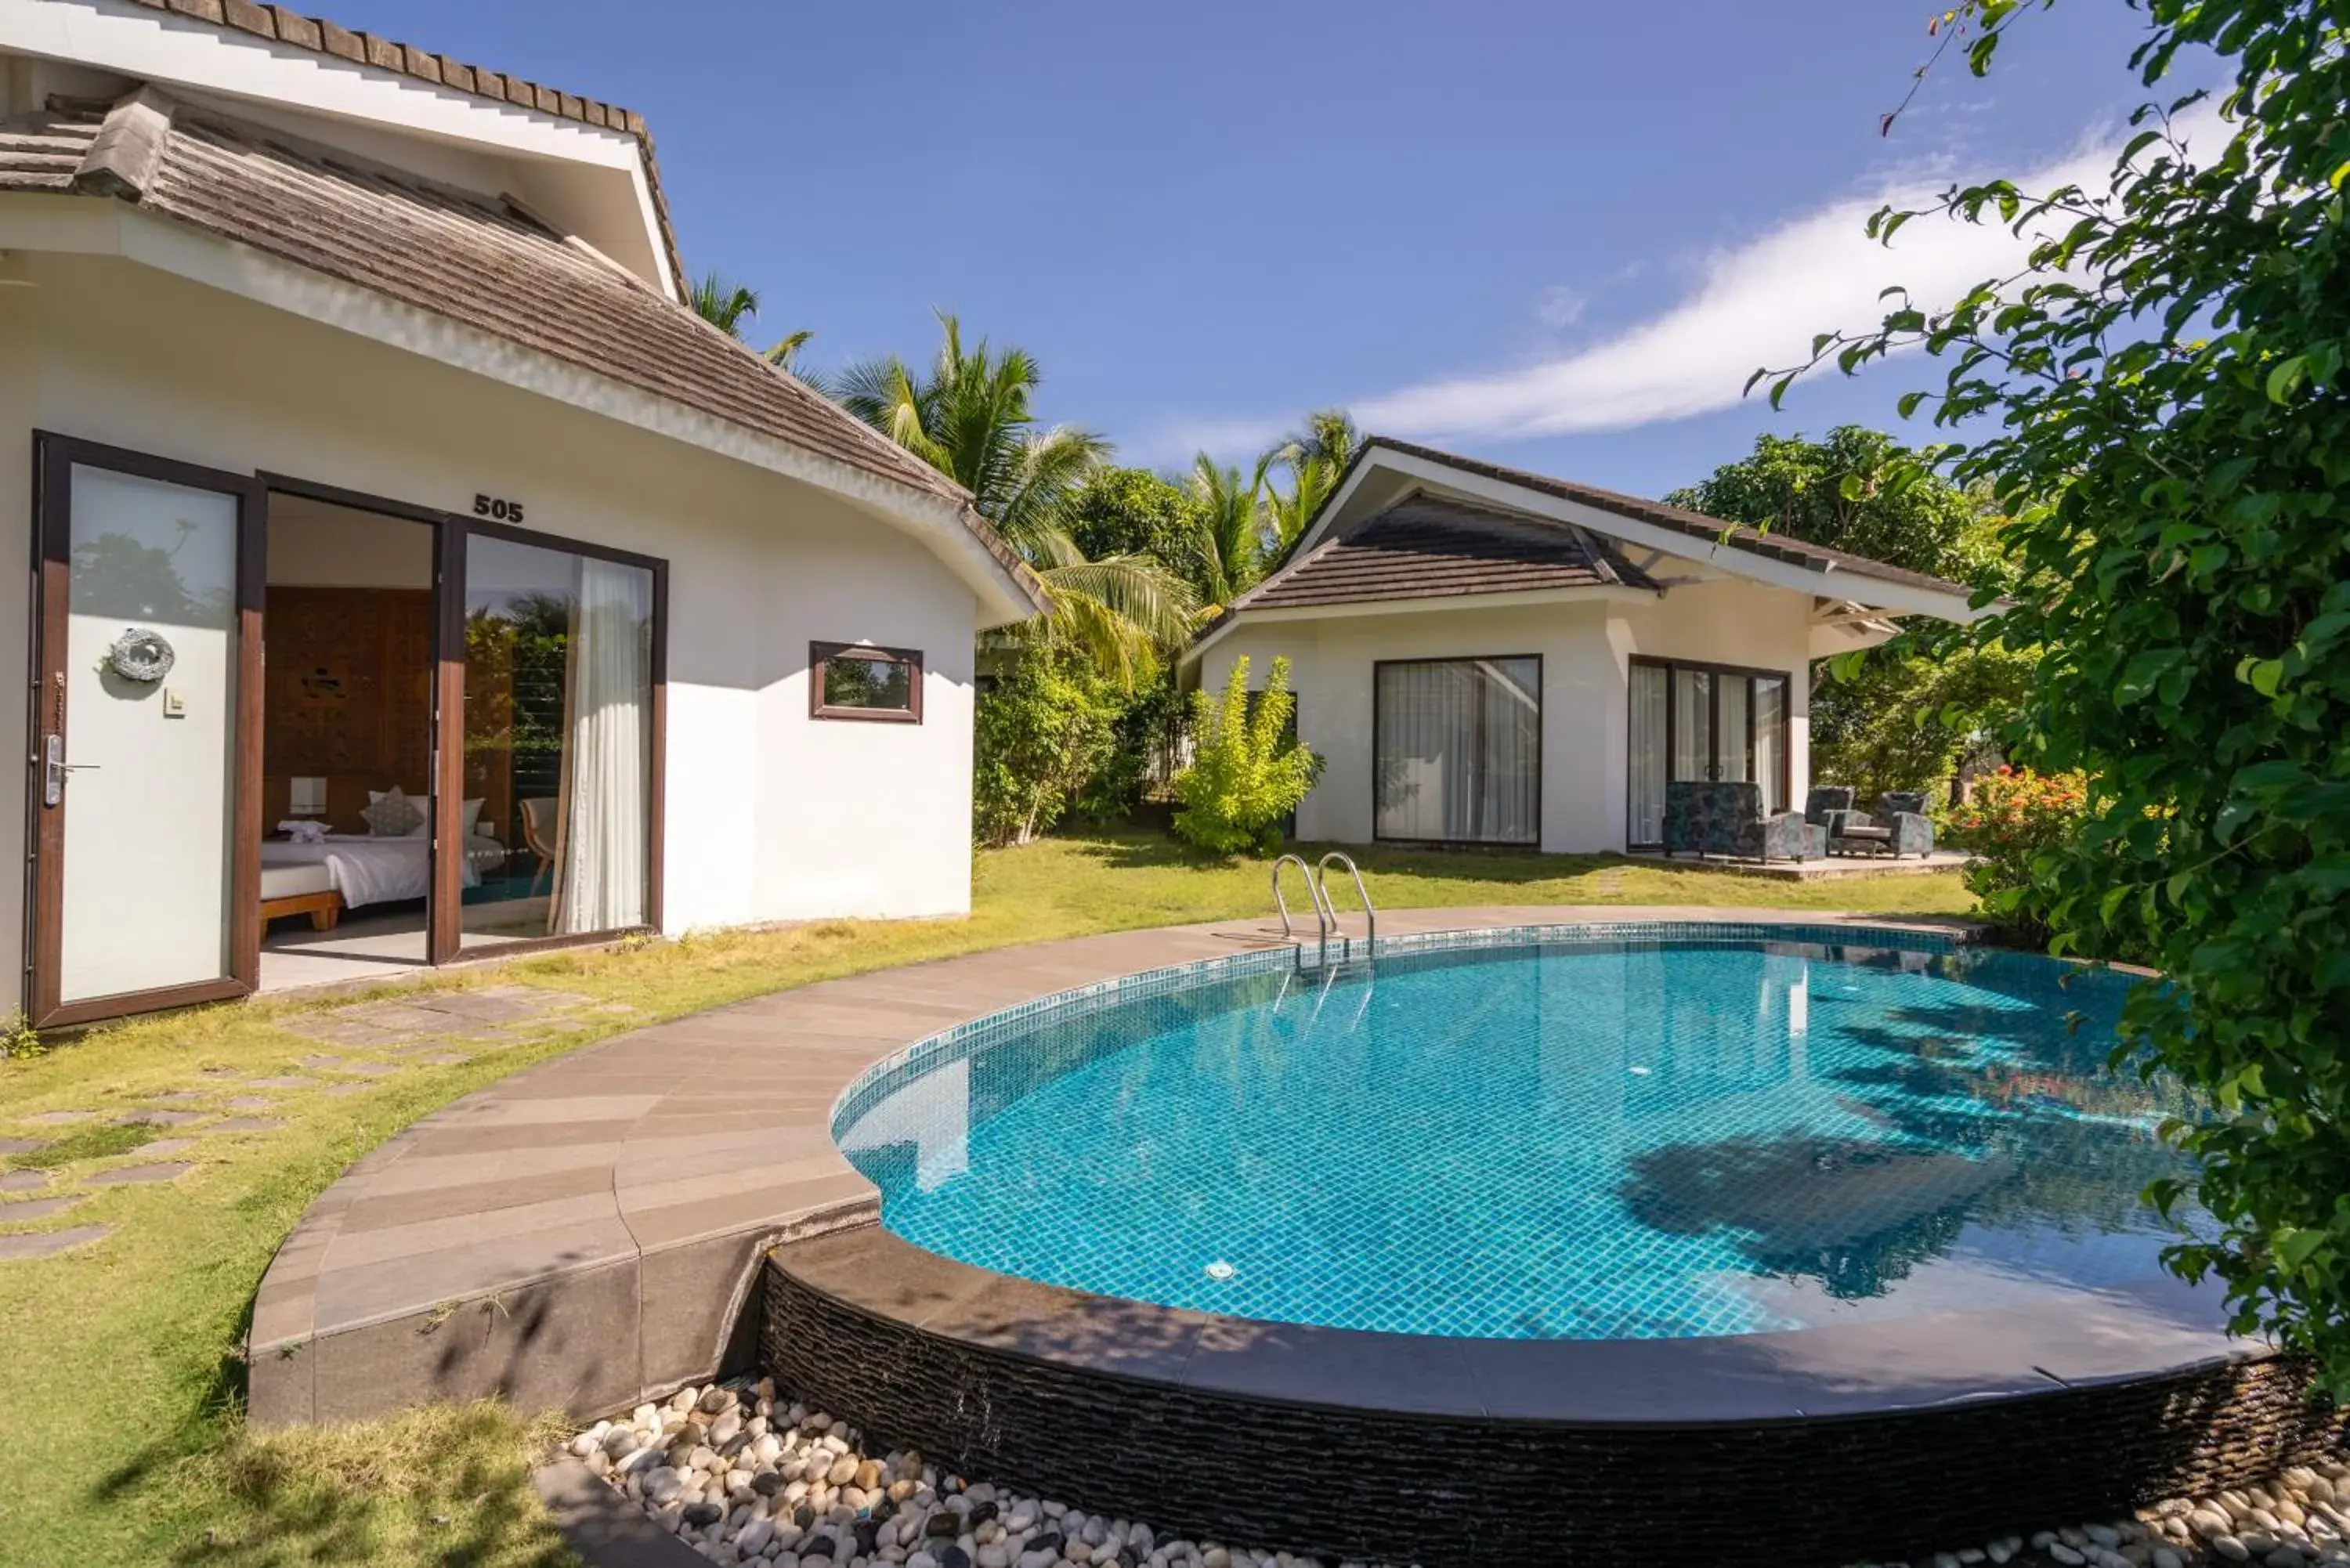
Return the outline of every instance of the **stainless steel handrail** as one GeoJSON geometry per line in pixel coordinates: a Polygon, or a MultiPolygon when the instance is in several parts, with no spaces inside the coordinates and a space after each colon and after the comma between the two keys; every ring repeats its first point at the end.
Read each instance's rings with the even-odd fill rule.
{"type": "Polygon", "coordinates": [[[1281,870],[1285,864],[1296,864],[1305,882],[1315,913],[1319,938],[1326,948],[1328,935],[1336,924],[1335,910],[1327,907],[1326,891],[1317,886],[1314,870],[1299,855],[1284,854],[1273,864],[1271,880],[1272,893],[1283,923],[1284,938],[1295,940],[1294,923],[1281,888],[1281,870]]]}
{"type": "MultiPolygon", "coordinates": [[[[1335,904],[1326,888],[1326,869],[1333,861],[1337,862],[1352,878],[1367,921],[1367,954],[1376,958],[1376,910],[1358,867],[1348,855],[1336,850],[1326,853],[1315,868],[1314,884],[1318,891],[1317,903],[1329,910],[1330,929],[1338,929],[1335,904]]],[[[1342,957],[1351,953],[1351,940],[1339,929],[1342,941],[1342,957]]]]}

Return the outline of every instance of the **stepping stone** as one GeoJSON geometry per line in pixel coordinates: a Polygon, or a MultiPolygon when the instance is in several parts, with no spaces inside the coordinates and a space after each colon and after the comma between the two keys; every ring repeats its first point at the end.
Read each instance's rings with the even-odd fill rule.
{"type": "Polygon", "coordinates": [[[163,1162],[120,1168],[101,1172],[87,1179],[88,1184],[93,1186],[110,1186],[162,1182],[175,1179],[193,1168],[192,1164],[182,1162],[163,1162]]]}
{"type": "Polygon", "coordinates": [[[27,1124],[44,1126],[58,1126],[70,1125],[93,1118],[100,1113],[94,1110],[60,1110],[42,1113],[22,1118],[27,1124]]]}
{"type": "Polygon", "coordinates": [[[340,1066],[341,1058],[330,1055],[313,1055],[298,1061],[296,1064],[300,1067],[314,1070],[332,1069],[340,1066]]]}
{"type": "Polygon", "coordinates": [[[45,1219],[83,1201],[83,1195],[75,1194],[0,1206],[0,1225],[45,1219]]]}
{"type": "Polygon", "coordinates": [[[141,1146],[137,1152],[143,1157],[151,1158],[177,1155],[197,1147],[200,1139],[183,1137],[159,1139],[141,1146]]]}
{"type": "Polygon", "coordinates": [[[160,1104],[183,1104],[197,1101],[203,1098],[201,1092],[192,1090],[182,1090],[161,1093],[149,1097],[160,1104]]]}
{"type": "Polygon", "coordinates": [[[367,1047],[379,1046],[386,1042],[403,1037],[399,1032],[352,1019],[330,1016],[287,1023],[288,1031],[322,1042],[367,1047]]]}
{"type": "Polygon", "coordinates": [[[467,1055],[447,1053],[417,1056],[411,1059],[422,1064],[445,1066],[463,1064],[471,1059],[467,1055]]]}
{"type": "Polygon", "coordinates": [[[313,1086],[317,1083],[317,1079],[298,1075],[282,1075],[271,1077],[263,1077],[248,1080],[248,1086],[265,1088],[288,1089],[313,1086]]]}
{"type": "Polygon", "coordinates": [[[0,1156],[11,1156],[33,1153],[48,1146],[42,1140],[16,1137],[0,1137],[0,1156]]]}
{"type": "Polygon", "coordinates": [[[242,1112],[270,1110],[275,1103],[271,1097],[257,1096],[239,1096],[231,1097],[225,1101],[226,1108],[242,1112]]]}
{"type": "Polygon", "coordinates": [[[362,1081],[360,1082],[344,1082],[328,1085],[325,1092],[329,1095],[343,1096],[365,1092],[376,1086],[372,1082],[362,1081]]]}
{"type": "Polygon", "coordinates": [[[205,1129],[209,1133],[255,1133],[275,1130],[285,1125],[281,1121],[254,1117],[232,1117],[221,1121],[205,1129]]]}
{"type": "Polygon", "coordinates": [[[182,1126],[204,1119],[205,1113],[199,1112],[150,1109],[126,1113],[115,1118],[117,1125],[182,1126]]]}
{"type": "Polygon", "coordinates": [[[55,1231],[30,1233],[0,1237],[0,1262],[26,1260],[49,1256],[72,1247],[98,1241],[108,1234],[110,1226],[88,1226],[55,1231]]]}
{"type": "Polygon", "coordinates": [[[351,1062],[343,1064],[332,1070],[342,1073],[369,1077],[384,1077],[397,1074],[400,1069],[397,1065],[389,1064],[351,1062]]]}
{"type": "Polygon", "coordinates": [[[14,1170],[0,1175],[0,1192],[28,1190],[47,1186],[51,1179],[47,1172],[39,1170],[14,1170]]]}

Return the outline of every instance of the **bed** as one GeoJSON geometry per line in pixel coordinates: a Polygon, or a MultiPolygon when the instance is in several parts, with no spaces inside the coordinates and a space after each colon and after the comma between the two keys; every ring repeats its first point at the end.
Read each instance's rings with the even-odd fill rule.
{"type": "MultiPolygon", "coordinates": [[[[318,930],[331,929],[342,909],[425,898],[430,883],[430,839],[421,835],[393,837],[330,835],[318,843],[265,840],[261,846],[261,910],[263,920],[306,913],[318,930]]],[[[470,837],[460,863],[461,886],[470,888],[480,885],[484,870],[494,869],[507,858],[507,847],[496,839],[479,835],[470,837]]]]}

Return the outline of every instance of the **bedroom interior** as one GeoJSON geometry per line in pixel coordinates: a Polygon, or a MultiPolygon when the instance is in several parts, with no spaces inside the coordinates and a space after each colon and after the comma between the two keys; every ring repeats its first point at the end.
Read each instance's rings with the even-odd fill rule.
{"type": "MultiPolygon", "coordinates": [[[[459,674],[438,662],[436,564],[441,525],[274,490],[269,497],[262,731],[261,989],[361,978],[429,961],[435,681],[459,674]]],[[[654,572],[647,565],[567,549],[515,532],[468,532],[453,561],[463,594],[442,636],[461,648],[463,742],[442,765],[462,771],[462,861],[457,869],[457,951],[644,925],[651,876],[654,572]]]]}

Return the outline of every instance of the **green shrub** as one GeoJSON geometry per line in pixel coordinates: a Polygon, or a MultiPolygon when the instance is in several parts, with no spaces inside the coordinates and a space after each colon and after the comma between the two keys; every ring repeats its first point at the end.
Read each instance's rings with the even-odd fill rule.
{"type": "Polygon", "coordinates": [[[1109,686],[1078,653],[1045,643],[1024,649],[1011,670],[977,698],[974,726],[973,828],[979,842],[993,846],[1027,842],[1056,823],[1115,753],[1117,705],[1109,686]]]}
{"type": "Polygon", "coordinates": [[[1274,659],[1263,692],[1253,696],[1248,688],[1249,659],[1237,659],[1221,700],[1202,689],[1193,694],[1193,759],[1170,783],[1180,806],[1172,822],[1179,837],[1222,855],[1278,847],[1279,824],[1297,808],[1320,772],[1321,759],[1296,741],[1290,728],[1295,710],[1288,686],[1288,660],[1274,659]]]}

